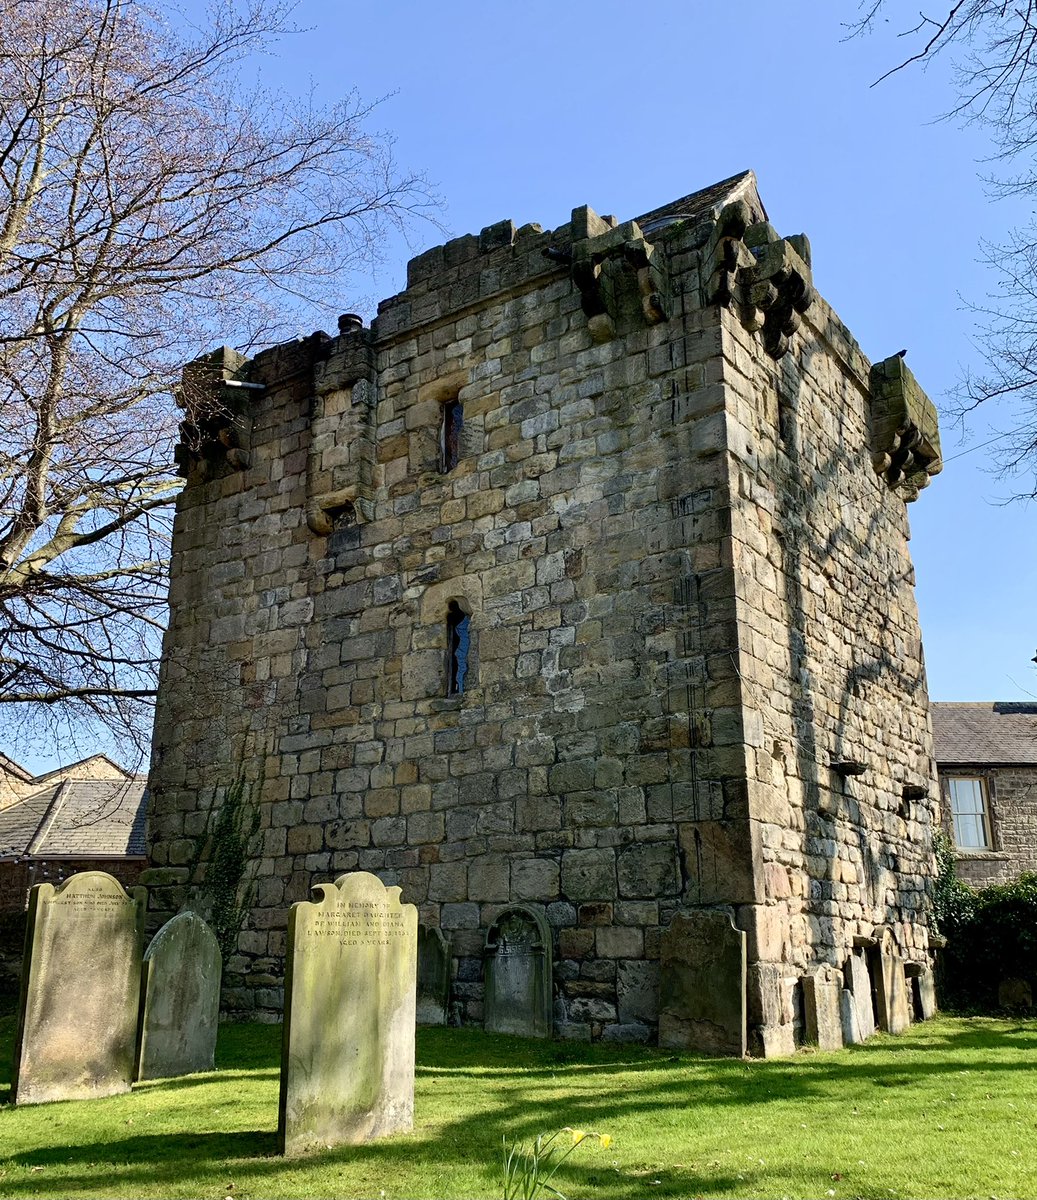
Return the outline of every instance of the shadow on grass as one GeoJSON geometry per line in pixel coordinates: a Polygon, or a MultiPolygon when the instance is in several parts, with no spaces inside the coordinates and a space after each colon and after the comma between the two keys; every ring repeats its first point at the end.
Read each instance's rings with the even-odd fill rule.
{"type": "MultiPolygon", "coordinates": [[[[1032,1061],[1003,1062],[981,1054],[989,1050],[1037,1050],[1037,1023],[974,1021],[942,1030],[920,1027],[897,1038],[881,1038],[839,1054],[803,1054],[787,1060],[753,1061],[699,1058],[641,1047],[566,1046],[450,1029],[418,1030],[418,1089],[437,1088],[443,1119],[423,1118],[419,1096],[416,1132],[356,1147],[343,1147],[308,1158],[286,1160],[276,1154],[276,1100],[270,1106],[270,1128],[232,1132],[213,1130],[120,1136],[72,1145],[51,1145],[8,1155],[6,1161],[32,1172],[32,1194],[51,1198],[103,1188],[106,1177],[119,1192],[163,1195],[174,1186],[204,1191],[238,1172],[251,1178],[248,1187],[304,1173],[318,1166],[328,1179],[347,1166],[373,1182],[389,1175],[456,1171],[476,1165],[486,1182],[481,1194],[499,1192],[500,1135],[527,1142],[540,1133],[572,1125],[610,1130],[609,1121],[671,1119],[675,1111],[693,1125],[697,1109],[744,1109],[781,1102],[840,1100],[846,1111],[879,1088],[904,1088],[960,1071],[1032,1071],[1032,1061]]],[[[742,1177],[722,1174],[705,1162],[668,1165],[628,1163],[621,1174],[590,1149],[582,1162],[577,1155],[566,1163],[564,1187],[615,1200],[648,1186],[655,1196],[740,1194],[747,1187],[742,1177]]],[[[273,1096],[280,1049],[279,1026],[222,1026],[216,1073],[148,1083],[138,1094],[189,1093],[206,1084],[261,1080],[273,1096]]],[[[198,1097],[199,1126],[212,1121],[203,1097],[198,1097]]]]}

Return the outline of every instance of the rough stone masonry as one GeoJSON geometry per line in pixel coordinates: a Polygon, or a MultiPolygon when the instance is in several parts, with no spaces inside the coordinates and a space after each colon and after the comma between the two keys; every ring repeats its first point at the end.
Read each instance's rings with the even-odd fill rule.
{"type": "Polygon", "coordinates": [[[872,366],[812,285],[807,238],[779,238],[747,172],[623,224],[581,207],[557,230],[502,222],[428,251],[409,263],[407,290],[383,302],[370,326],[346,315],[336,337],[321,333],[244,358],[225,348],[188,367],[167,636],[151,777],[152,920],[183,904],[206,827],[240,771],[259,815],[252,902],[228,970],[225,1007],[272,1020],[281,1009],[287,910],[314,885],[355,869],[374,872],[450,939],[454,1020],[481,1021],[485,932],[505,906],[519,902],[542,914],[551,928],[556,1036],[647,1040],[656,1036],[660,936],[679,910],[723,910],[747,936],[747,1046],[758,1054],[789,1052],[802,1030],[802,976],[824,965],[849,971],[852,951],[884,941],[916,973],[930,965],[926,905],[937,794],[905,506],[940,468],[935,412],[899,356],[872,366]]]}

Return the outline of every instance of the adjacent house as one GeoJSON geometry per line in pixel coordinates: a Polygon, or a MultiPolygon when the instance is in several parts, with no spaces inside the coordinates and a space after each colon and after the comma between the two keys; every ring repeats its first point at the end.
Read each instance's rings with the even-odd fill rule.
{"type": "Polygon", "coordinates": [[[934,746],[942,797],[942,822],[957,851],[959,879],[978,886],[1005,882],[1025,871],[1037,871],[1037,702],[986,702],[982,703],[933,703],[932,710],[934,746]]]}
{"type": "Polygon", "coordinates": [[[147,801],[144,778],[129,773],[103,755],[96,755],[37,777],[6,756],[0,754],[0,912],[23,911],[30,886],[40,882],[58,883],[79,870],[105,870],[127,886],[134,884],[146,863],[145,828],[147,801]]]}

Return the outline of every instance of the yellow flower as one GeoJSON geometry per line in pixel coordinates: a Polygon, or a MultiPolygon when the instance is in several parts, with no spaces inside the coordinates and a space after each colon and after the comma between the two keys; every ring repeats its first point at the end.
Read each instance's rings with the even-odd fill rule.
{"type": "Polygon", "coordinates": [[[570,1128],[569,1131],[571,1135],[573,1145],[578,1144],[588,1136],[585,1131],[573,1128],[570,1128]]]}
{"type": "Polygon", "coordinates": [[[612,1143],[612,1137],[608,1134],[598,1134],[600,1147],[606,1149],[610,1147],[612,1143]]]}

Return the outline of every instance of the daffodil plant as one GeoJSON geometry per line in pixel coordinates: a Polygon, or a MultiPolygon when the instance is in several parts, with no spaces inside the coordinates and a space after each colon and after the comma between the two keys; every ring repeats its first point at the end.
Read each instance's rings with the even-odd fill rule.
{"type": "Polygon", "coordinates": [[[509,1146],[507,1136],[502,1137],[503,1151],[503,1200],[533,1200],[542,1192],[548,1192],[560,1200],[566,1200],[565,1195],[550,1183],[558,1169],[580,1144],[590,1139],[596,1140],[600,1148],[608,1148],[612,1143],[611,1135],[567,1127],[549,1135],[539,1134],[529,1146],[524,1147],[516,1140],[509,1146]]]}

